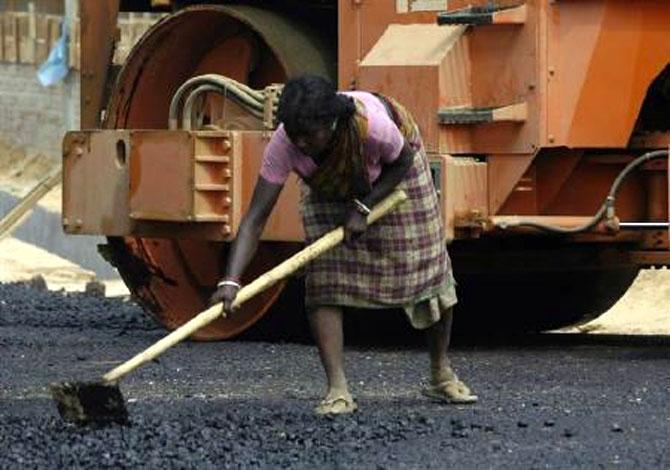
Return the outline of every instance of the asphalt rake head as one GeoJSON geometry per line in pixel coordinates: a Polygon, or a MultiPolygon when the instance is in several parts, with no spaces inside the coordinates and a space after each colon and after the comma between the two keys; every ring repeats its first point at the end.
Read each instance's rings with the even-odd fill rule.
{"type": "Polygon", "coordinates": [[[51,394],[56,403],[60,416],[66,421],[81,425],[106,425],[115,423],[125,425],[129,424],[127,411],[124,400],[118,385],[99,382],[63,382],[50,385],[51,394]]]}

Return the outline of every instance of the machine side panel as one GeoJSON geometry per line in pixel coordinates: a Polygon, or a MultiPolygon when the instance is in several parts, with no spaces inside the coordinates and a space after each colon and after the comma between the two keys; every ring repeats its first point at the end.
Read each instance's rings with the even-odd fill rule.
{"type": "Polygon", "coordinates": [[[547,144],[574,147],[599,147],[622,148],[627,146],[648,88],[653,80],[670,61],[670,42],[667,37],[670,23],[670,3],[661,1],[645,1],[623,2],[612,0],[595,2],[555,2],[547,7],[547,63],[542,75],[546,77],[548,86],[547,95],[548,119],[547,144]]]}

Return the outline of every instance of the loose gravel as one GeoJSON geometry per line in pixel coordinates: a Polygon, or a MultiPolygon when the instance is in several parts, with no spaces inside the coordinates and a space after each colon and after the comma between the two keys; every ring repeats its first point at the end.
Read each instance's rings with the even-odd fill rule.
{"type": "Polygon", "coordinates": [[[146,330],[158,328],[155,322],[134,303],[122,299],[91,296],[80,293],[69,293],[65,291],[45,291],[34,289],[23,283],[14,283],[10,284],[0,284],[0,327],[12,326],[58,328],[118,329],[146,330]]]}
{"type": "Polygon", "coordinates": [[[217,343],[184,343],[128,377],[122,384],[131,417],[130,427],[80,428],[60,420],[45,388],[50,381],[96,377],[165,334],[136,306],[128,301],[57,292],[39,292],[17,284],[0,285],[0,444],[0,468],[540,468],[620,467],[667,468],[670,462],[666,443],[670,428],[667,400],[670,390],[670,340],[546,335],[508,343],[462,343],[451,353],[458,371],[481,396],[475,406],[441,406],[425,400],[418,392],[428,363],[423,350],[413,340],[390,347],[357,345],[347,350],[349,378],[361,410],[352,416],[325,418],[313,416],[312,409],[323,390],[323,377],[313,345],[253,340],[217,343]]]}

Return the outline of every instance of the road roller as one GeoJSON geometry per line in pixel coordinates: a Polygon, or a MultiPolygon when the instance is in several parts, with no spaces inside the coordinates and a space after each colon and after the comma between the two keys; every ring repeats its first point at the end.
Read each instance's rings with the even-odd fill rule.
{"type": "MultiPolygon", "coordinates": [[[[642,267],[670,265],[670,218],[668,212],[668,148],[670,144],[670,3],[659,0],[592,0],[579,2],[543,0],[416,0],[148,1],[82,0],[81,5],[81,130],[67,133],[63,143],[63,228],[67,234],[107,236],[100,253],[116,267],[135,299],[167,329],[174,329],[204,309],[223,272],[228,250],[251,197],[265,147],[276,125],[276,107],[285,80],[307,72],[329,77],[341,90],[367,90],[391,96],[410,109],[421,129],[438,195],[459,292],[457,323],[498,331],[540,331],[590,319],[606,311],[624,294],[642,267]],[[125,11],[160,11],[165,14],[136,44],[122,67],[112,64],[119,13],[125,11]]],[[[243,282],[251,280],[302,248],[303,235],[298,208],[300,189],[295,177],[285,186],[243,282]]],[[[278,284],[245,305],[237,314],[221,318],[196,334],[198,340],[217,340],[232,337],[253,326],[276,302],[286,284],[278,284]]]]}

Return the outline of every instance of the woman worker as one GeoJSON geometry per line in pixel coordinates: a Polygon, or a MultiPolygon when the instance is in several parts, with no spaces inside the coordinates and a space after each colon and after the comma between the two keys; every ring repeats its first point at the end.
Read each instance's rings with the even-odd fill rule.
{"type": "Polygon", "coordinates": [[[229,312],[240,285],[240,277],[253,256],[268,217],[290,172],[295,171],[303,182],[300,206],[307,243],[313,242],[328,231],[341,225],[345,227],[345,242],[319,257],[306,267],[306,305],[312,330],[327,378],[327,394],[314,410],[318,414],[350,413],[358,408],[348,389],[343,364],[342,312],[345,307],[374,308],[403,308],[414,328],[426,330],[430,361],[430,385],[422,392],[433,399],[449,403],[472,403],[478,399],[453,372],[447,356],[452,320],[452,306],[456,303],[455,284],[445,244],[437,197],[419,131],[411,115],[394,100],[365,92],[337,92],[332,84],[320,76],[306,75],[292,80],[285,85],[278,108],[278,119],[281,123],[266,148],[259,176],[248,211],[243,218],[236,238],[231,247],[226,276],[219,284],[212,300],[223,302],[225,311],[229,312]],[[396,188],[404,190],[410,198],[370,227],[366,227],[366,217],[371,208],[396,188]]]}

